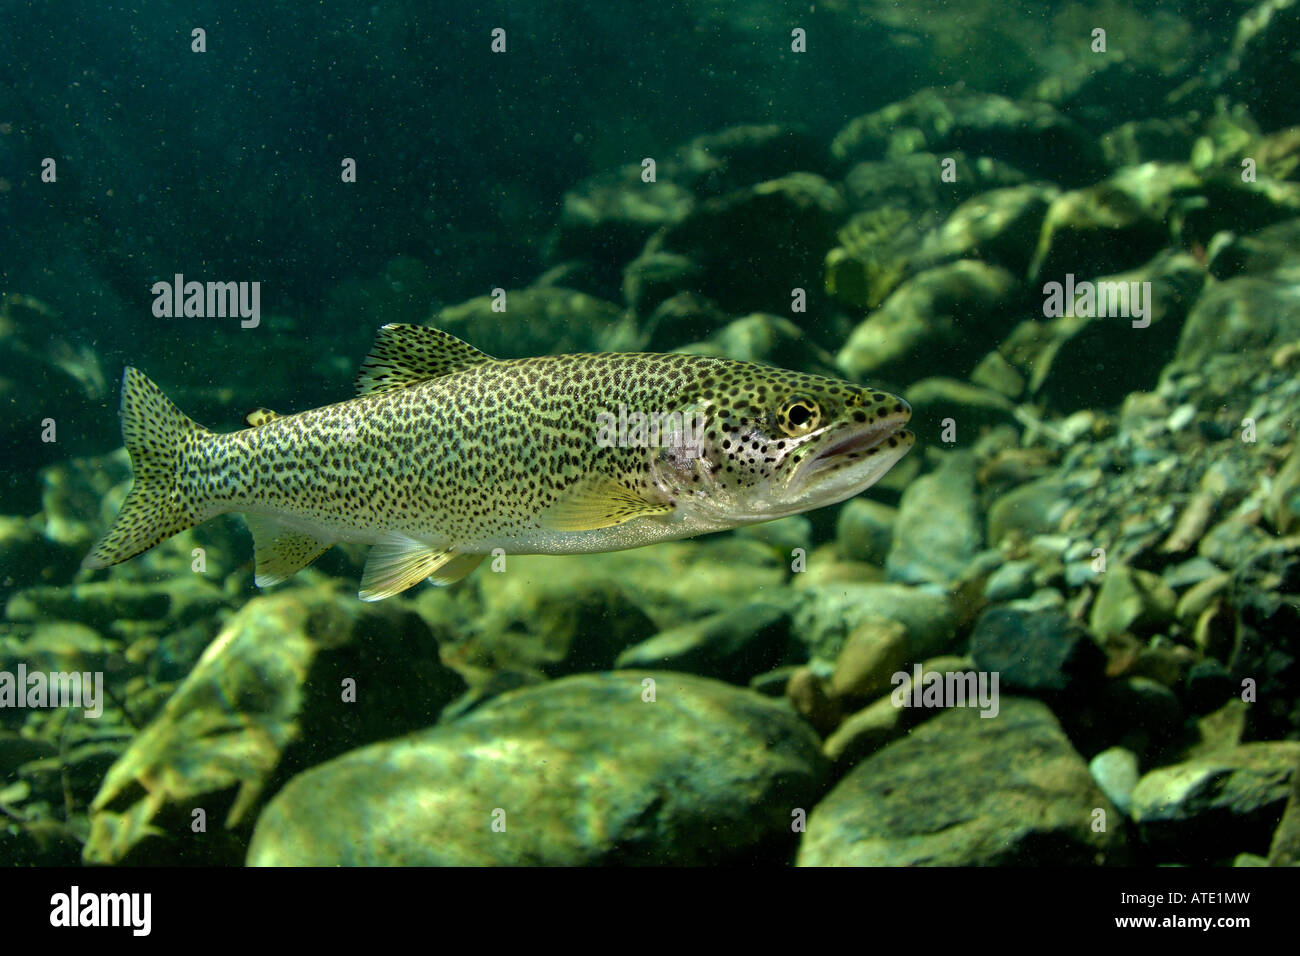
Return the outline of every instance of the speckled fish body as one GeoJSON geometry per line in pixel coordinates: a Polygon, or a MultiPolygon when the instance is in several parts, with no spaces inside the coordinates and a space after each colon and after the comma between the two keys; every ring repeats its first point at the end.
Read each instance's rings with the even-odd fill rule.
{"type": "Polygon", "coordinates": [[[497,361],[437,329],[387,325],[358,376],[358,398],[292,415],[254,411],[245,430],[218,435],[185,418],[140,371],[126,369],[122,405],[123,436],[132,458],[135,483],[117,521],[83,564],[93,569],[119,563],[208,518],[231,511],[243,513],[253,533],[259,586],[290,576],[337,542],[373,545],[360,587],[363,599],[385,598],[427,578],[442,585],[457,580],[491,552],[561,554],[619,550],[769,520],[844,500],[878,480],[912,445],[907,403],[887,393],[837,380],[753,364],[685,354],[599,353],[497,361]]]}

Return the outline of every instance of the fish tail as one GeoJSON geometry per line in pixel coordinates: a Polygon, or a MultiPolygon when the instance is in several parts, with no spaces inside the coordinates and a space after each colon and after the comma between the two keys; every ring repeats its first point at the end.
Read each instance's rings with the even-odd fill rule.
{"type": "Polygon", "coordinates": [[[84,569],[98,569],[124,562],[203,520],[196,500],[182,489],[183,459],[193,451],[194,442],[211,433],[180,412],[155,384],[136,368],[125,368],[120,413],[124,443],[132,462],[133,484],[113,525],[82,562],[84,569]]]}

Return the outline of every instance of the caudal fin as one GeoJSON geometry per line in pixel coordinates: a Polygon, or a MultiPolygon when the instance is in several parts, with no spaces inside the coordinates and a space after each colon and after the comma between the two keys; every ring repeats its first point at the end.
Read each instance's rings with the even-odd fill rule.
{"type": "Polygon", "coordinates": [[[132,463],[133,485],[110,529],[83,561],[82,568],[97,569],[121,563],[155,546],[169,537],[200,523],[197,503],[182,491],[180,479],[187,445],[193,455],[193,445],[208,432],[178,410],[141,371],[128,367],[124,373],[120,415],[124,443],[132,463]]]}

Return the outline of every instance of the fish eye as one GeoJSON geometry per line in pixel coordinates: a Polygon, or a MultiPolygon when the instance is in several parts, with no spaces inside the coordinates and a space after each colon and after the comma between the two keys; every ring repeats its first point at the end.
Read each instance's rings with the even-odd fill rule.
{"type": "Polygon", "coordinates": [[[809,398],[799,396],[790,398],[778,412],[777,423],[783,432],[793,437],[804,435],[816,429],[820,423],[821,413],[819,406],[809,398]]]}

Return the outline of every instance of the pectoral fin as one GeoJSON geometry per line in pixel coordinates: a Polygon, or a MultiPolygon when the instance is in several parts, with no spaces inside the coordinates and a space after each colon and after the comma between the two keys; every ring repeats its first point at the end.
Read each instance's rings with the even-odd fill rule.
{"type": "Polygon", "coordinates": [[[453,583],[471,572],[483,560],[483,555],[462,553],[452,549],[434,549],[423,543],[399,534],[394,534],[373,546],[367,558],[358,597],[365,601],[377,601],[405,591],[427,577],[435,584],[443,586],[453,583]]]}
{"type": "Polygon", "coordinates": [[[545,529],[553,531],[587,531],[614,526],[636,518],[671,513],[671,507],[649,500],[636,490],[606,476],[594,476],[583,480],[567,489],[560,498],[542,517],[542,524],[545,529]]]}
{"type": "Polygon", "coordinates": [[[284,580],[311,563],[333,544],[293,530],[269,516],[245,513],[244,518],[253,536],[255,559],[255,582],[258,587],[266,587],[284,580]]]}

